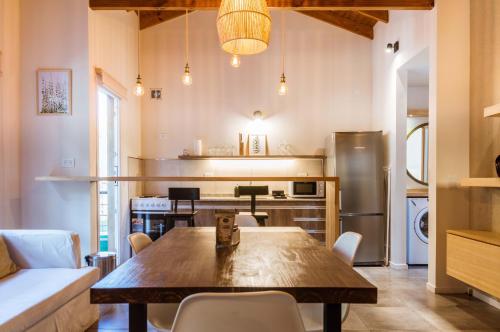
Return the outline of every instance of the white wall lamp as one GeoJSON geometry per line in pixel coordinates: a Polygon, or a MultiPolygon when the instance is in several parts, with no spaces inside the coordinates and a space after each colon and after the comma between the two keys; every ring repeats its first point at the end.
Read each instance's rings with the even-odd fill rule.
{"type": "Polygon", "coordinates": [[[399,41],[397,41],[393,43],[388,43],[386,47],[386,53],[397,53],[399,50],[399,41]]]}
{"type": "Polygon", "coordinates": [[[263,115],[262,111],[258,110],[257,110],[253,112],[253,120],[260,121],[263,119],[263,115]]]}

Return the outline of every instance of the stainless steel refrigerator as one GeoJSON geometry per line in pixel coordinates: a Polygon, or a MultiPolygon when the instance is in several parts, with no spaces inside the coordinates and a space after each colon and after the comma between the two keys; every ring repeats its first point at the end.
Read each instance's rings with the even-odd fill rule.
{"type": "Polygon", "coordinates": [[[362,234],[363,239],[356,255],[355,263],[360,265],[383,264],[385,256],[386,223],[384,209],[385,202],[384,189],[383,149],[382,132],[334,132],[327,137],[326,144],[326,176],[338,176],[340,180],[340,201],[341,233],[352,231],[362,234]]]}

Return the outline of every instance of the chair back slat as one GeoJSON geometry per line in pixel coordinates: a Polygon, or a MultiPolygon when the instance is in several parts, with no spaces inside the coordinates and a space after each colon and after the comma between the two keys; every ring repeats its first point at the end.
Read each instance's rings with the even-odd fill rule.
{"type": "Polygon", "coordinates": [[[169,200],[185,201],[189,201],[200,200],[200,188],[169,188],[168,194],[169,200]]]}

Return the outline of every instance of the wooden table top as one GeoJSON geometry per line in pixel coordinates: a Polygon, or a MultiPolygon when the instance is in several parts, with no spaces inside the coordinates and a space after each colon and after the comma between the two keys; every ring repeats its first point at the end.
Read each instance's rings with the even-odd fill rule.
{"type": "Polygon", "coordinates": [[[215,227],[204,228],[175,228],[134,257],[127,261],[91,288],[91,303],[175,303],[192,294],[202,292],[241,292],[275,290],[287,292],[296,298],[297,302],[312,303],[377,303],[377,289],[354,270],[300,228],[292,227],[241,227],[241,243],[232,249],[215,249],[215,227]]]}

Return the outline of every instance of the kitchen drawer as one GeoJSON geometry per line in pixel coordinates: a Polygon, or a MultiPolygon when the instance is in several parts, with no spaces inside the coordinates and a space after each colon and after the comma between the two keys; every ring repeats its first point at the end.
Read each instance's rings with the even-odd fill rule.
{"type": "Polygon", "coordinates": [[[495,297],[500,298],[500,246],[497,242],[496,238],[500,238],[500,235],[491,232],[471,231],[448,231],[447,238],[447,274],[469,285],[495,297]]]}

